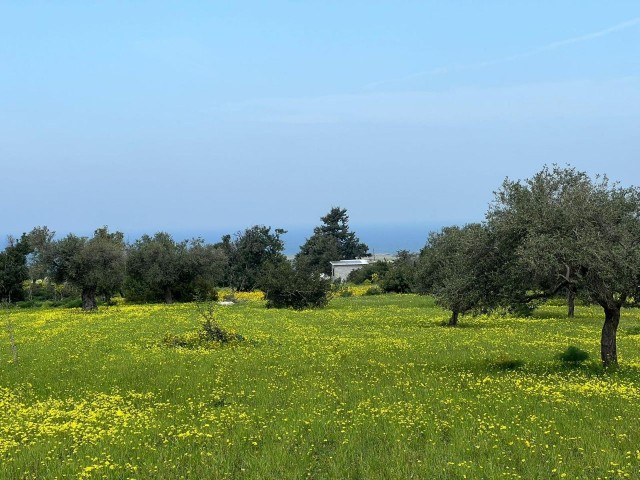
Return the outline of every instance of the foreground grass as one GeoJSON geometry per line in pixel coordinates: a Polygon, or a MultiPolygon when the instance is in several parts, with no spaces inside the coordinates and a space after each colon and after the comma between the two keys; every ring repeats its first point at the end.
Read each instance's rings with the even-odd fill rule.
{"type": "Polygon", "coordinates": [[[218,309],[220,323],[248,339],[239,345],[211,350],[191,350],[162,347],[161,340],[166,333],[179,334],[197,329],[200,321],[194,305],[110,307],[92,315],[73,310],[31,310],[0,314],[3,328],[0,344],[0,479],[38,478],[261,478],[398,478],[640,478],[640,349],[640,319],[636,311],[624,312],[619,335],[621,369],[605,376],[597,364],[602,313],[596,308],[579,307],[576,320],[564,319],[564,307],[543,307],[533,319],[499,318],[462,319],[462,328],[450,329],[439,326],[448,316],[427,298],[407,295],[337,298],[325,310],[301,312],[266,310],[260,300],[218,309]],[[591,352],[593,363],[568,369],[553,358],[571,344],[591,352]],[[6,328],[9,314],[17,344],[19,363],[13,363],[6,328]],[[525,360],[523,368],[501,371],[495,363],[505,359],[525,360]]]}

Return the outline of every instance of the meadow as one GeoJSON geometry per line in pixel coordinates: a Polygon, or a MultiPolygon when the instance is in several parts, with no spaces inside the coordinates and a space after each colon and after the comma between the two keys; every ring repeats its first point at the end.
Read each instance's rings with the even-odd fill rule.
{"type": "Polygon", "coordinates": [[[599,365],[599,336],[603,318],[600,308],[578,306],[575,319],[567,320],[563,304],[543,306],[530,319],[504,316],[462,317],[460,328],[442,327],[449,313],[436,307],[431,298],[412,295],[382,295],[334,298],[327,308],[313,311],[267,310],[259,296],[215,310],[219,323],[245,337],[243,342],[211,349],[172,348],[162,343],[163,337],[197,331],[202,321],[194,304],[102,306],[97,313],[83,313],[77,309],[33,309],[0,312],[0,479],[99,478],[115,479],[349,479],[640,478],[640,311],[624,310],[618,337],[620,369],[605,374],[599,365]],[[588,351],[592,357],[582,366],[565,365],[555,357],[571,344],[588,351]],[[8,331],[12,330],[18,361],[14,362],[8,331]]]}

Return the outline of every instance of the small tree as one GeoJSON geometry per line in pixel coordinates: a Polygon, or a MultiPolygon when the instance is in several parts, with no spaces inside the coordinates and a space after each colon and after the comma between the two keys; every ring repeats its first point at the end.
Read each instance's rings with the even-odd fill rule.
{"type": "Polygon", "coordinates": [[[452,311],[448,325],[457,326],[459,315],[482,309],[486,299],[493,289],[491,285],[494,258],[492,245],[488,230],[485,226],[475,223],[461,227],[446,227],[439,232],[430,234],[426,246],[421,250],[416,278],[416,286],[419,292],[433,294],[438,305],[452,311]]]}
{"type": "Polygon", "coordinates": [[[287,261],[274,265],[270,265],[264,270],[260,280],[260,287],[265,293],[268,308],[292,308],[298,310],[323,307],[328,303],[331,284],[329,280],[321,278],[320,274],[296,269],[287,261]]]}
{"type": "Polygon", "coordinates": [[[39,226],[32,229],[26,236],[29,246],[29,254],[27,258],[27,263],[29,271],[29,276],[32,283],[34,283],[38,280],[43,280],[50,275],[50,267],[52,259],[53,249],[53,243],[55,232],[51,231],[45,226],[39,226]]]}
{"type": "Polygon", "coordinates": [[[259,277],[263,268],[268,264],[276,265],[287,260],[283,254],[284,244],[280,237],[287,231],[278,228],[271,234],[271,227],[257,225],[238,233],[233,241],[228,243],[229,253],[229,282],[232,287],[240,291],[250,291],[257,287],[259,277]]]}

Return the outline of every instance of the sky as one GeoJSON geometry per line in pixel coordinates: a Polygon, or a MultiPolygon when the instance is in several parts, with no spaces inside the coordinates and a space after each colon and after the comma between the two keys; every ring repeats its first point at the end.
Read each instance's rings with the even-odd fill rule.
{"type": "Polygon", "coordinates": [[[258,223],[307,233],[332,206],[347,207],[353,228],[407,232],[411,225],[426,233],[430,226],[480,221],[505,177],[524,180],[548,164],[569,164],[590,174],[603,173],[627,186],[640,184],[640,3],[633,1],[392,1],[83,2],[0,1],[0,235],[16,235],[42,224],[58,232],[88,234],[103,225],[135,235],[144,232],[233,232],[258,223]]]}

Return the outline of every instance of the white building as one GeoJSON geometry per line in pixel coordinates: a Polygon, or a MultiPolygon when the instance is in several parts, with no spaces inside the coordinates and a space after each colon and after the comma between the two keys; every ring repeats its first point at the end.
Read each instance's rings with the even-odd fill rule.
{"type": "Polygon", "coordinates": [[[346,281],[349,274],[353,271],[361,268],[370,263],[370,260],[366,259],[353,259],[349,260],[331,261],[332,268],[332,272],[331,279],[334,280],[346,281]]]}

